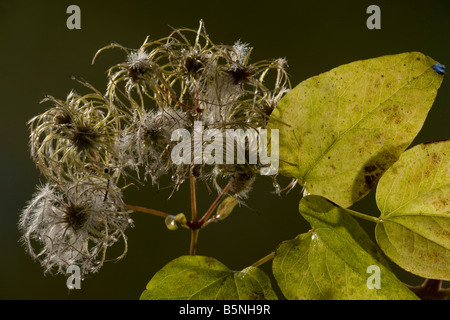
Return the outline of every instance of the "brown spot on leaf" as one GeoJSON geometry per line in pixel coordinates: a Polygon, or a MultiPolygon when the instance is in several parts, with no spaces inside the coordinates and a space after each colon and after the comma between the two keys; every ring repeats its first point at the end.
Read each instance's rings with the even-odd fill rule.
{"type": "Polygon", "coordinates": [[[434,152],[431,156],[433,162],[435,163],[439,163],[441,160],[441,158],[439,154],[435,153],[434,152]]]}
{"type": "Polygon", "coordinates": [[[443,211],[447,208],[448,204],[448,199],[444,198],[445,197],[441,197],[432,202],[432,203],[435,209],[439,212],[443,211]]]}
{"type": "Polygon", "coordinates": [[[375,175],[367,175],[365,176],[364,177],[365,183],[369,189],[375,184],[377,180],[375,175]]]}
{"type": "Polygon", "coordinates": [[[373,165],[369,165],[364,167],[364,171],[367,173],[371,173],[377,170],[378,169],[377,166],[373,165]]]}
{"type": "Polygon", "coordinates": [[[199,275],[198,272],[193,272],[195,273],[190,273],[188,276],[188,278],[192,280],[196,280],[199,279],[199,275]]]}
{"type": "Polygon", "coordinates": [[[263,292],[255,290],[254,290],[247,295],[249,295],[249,299],[254,300],[265,300],[265,297],[263,292]]]}

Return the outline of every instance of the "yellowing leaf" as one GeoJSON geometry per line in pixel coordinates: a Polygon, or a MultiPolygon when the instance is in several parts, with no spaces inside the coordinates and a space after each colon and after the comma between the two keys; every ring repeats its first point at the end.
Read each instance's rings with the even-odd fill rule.
{"type": "Polygon", "coordinates": [[[273,273],[281,290],[287,299],[320,299],[359,300],[376,299],[380,300],[391,299],[418,299],[415,295],[400,282],[390,270],[378,247],[372,241],[356,221],[342,208],[336,206],[324,198],[312,195],[306,197],[301,200],[299,209],[301,214],[310,222],[313,228],[310,232],[300,235],[292,240],[284,242],[278,247],[273,263],[273,273]],[[379,288],[375,288],[371,278],[374,268],[378,270],[379,282],[379,288]]]}
{"type": "Polygon", "coordinates": [[[404,153],[400,158],[382,177],[377,188],[376,198],[378,206],[381,212],[381,222],[377,224],[376,231],[377,242],[386,254],[390,258],[401,267],[410,272],[425,278],[450,280],[450,168],[449,164],[450,146],[450,140],[415,146],[404,153]]]}
{"type": "Polygon", "coordinates": [[[153,276],[139,299],[144,300],[252,300],[269,300],[278,299],[271,286],[270,280],[263,271],[255,267],[248,267],[241,271],[232,271],[220,262],[213,258],[201,256],[182,256],[170,262],[153,276]]]}
{"type": "Polygon", "coordinates": [[[296,178],[309,194],[321,195],[344,207],[348,207],[366,195],[376,184],[381,176],[410,144],[421,128],[431,107],[441,83],[443,76],[432,68],[437,63],[432,59],[418,52],[411,52],[358,61],[338,67],[330,71],[305,80],[287,94],[279,103],[272,114],[269,123],[269,129],[279,129],[279,148],[280,174],[296,178]]]}

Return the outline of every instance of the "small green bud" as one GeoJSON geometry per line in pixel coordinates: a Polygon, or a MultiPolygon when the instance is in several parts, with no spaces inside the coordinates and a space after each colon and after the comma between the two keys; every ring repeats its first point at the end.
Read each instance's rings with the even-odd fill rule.
{"type": "Polygon", "coordinates": [[[178,229],[179,225],[184,226],[186,225],[187,221],[187,220],[184,214],[182,213],[180,213],[175,216],[174,215],[170,215],[165,218],[165,222],[166,226],[169,230],[173,231],[178,229]]]}
{"type": "Polygon", "coordinates": [[[234,197],[230,196],[228,196],[221,202],[217,209],[217,211],[214,217],[213,218],[214,221],[217,221],[222,220],[226,218],[230,215],[234,208],[238,203],[238,202],[234,197]]]}
{"type": "Polygon", "coordinates": [[[174,219],[175,221],[176,222],[181,225],[186,225],[187,221],[187,220],[184,214],[182,213],[180,213],[176,215],[174,219]]]}

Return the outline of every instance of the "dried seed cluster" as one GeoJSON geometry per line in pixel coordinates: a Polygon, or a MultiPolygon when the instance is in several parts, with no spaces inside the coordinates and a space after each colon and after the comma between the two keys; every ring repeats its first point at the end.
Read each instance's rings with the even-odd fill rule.
{"type": "Polygon", "coordinates": [[[125,230],[130,223],[118,184],[126,185],[128,179],[142,183],[150,179],[153,184],[158,184],[162,175],[167,174],[172,177],[174,191],[193,173],[197,179],[212,183],[221,191],[221,185],[231,182],[229,192],[239,200],[246,197],[262,164],[208,164],[204,162],[189,165],[174,163],[170,157],[175,143],[170,139],[175,129],[183,129],[193,134],[195,123],[201,122],[204,129],[216,129],[222,132],[227,129],[265,128],[270,114],[280,99],[290,88],[285,59],[268,60],[251,63],[250,58],[252,47],[239,41],[230,46],[214,44],[209,37],[201,20],[198,30],[176,29],[167,37],[151,42],[148,37],[139,49],[133,51],[118,44],[112,44],[99,50],[95,56],[107,49],[118,48],[127,54],[123,62],[109,68],[106,93],[102,93],[85,81],[77,80],[91,91],[83,96],[72,91],[65,100],[48,97],[43,101],[53,103],[51,108],[30,120],[30,142],[32,158],[49,183],[39,188],[34,198],[23,211],[20,223],[24,241],[30,253],[44,265],[47,271],[64,272],[63,267],[72,264],[81,264],[85,273],[97,271],[106,259],[106,248],[121,239],[126,243],[125,230]]]}

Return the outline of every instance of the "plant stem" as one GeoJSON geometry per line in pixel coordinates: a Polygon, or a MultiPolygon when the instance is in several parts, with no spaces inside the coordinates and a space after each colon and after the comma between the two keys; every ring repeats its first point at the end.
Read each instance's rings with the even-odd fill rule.
{"type": "Polygon", "coordinates": [[[345,211],[354,216],[362,219],[377,223],[381,222],[381,219],[368,215],[361,213],[358,212],[350,209],[345,209],[345,211]]]}
{"type": "Polygon", "coordinates": [[[192,168],[190,171],[190,189],[191,207],[192,221],[194,224],[197,223],[197,212],[196,193],[195,182],[195,178],[192,172],[192,168]]]}
{"type": "Polygon", "coordinates": [[[125,208],[131,210],[139,212],[142,212],[151,214],[165,218],[169,216],[170,216],[170,214],[160,211],[143,207],[139,206],[131,205],[125,205],[125,208]]]}
{"type": "Polygon", "coordinates": [[[275,256],[275,252],[271,252],[271,253],[262,258],[256,262],[252,264],[252,267],[257,267],[274,258],[275,256]]]}
{"type": "Polygon", "coordinates": [[[422,285],[415,287],[407,285],[407,287],[417,295],[420,299],[425,300],[443,300],[447,298],[450,294],[450,289],[443,289],[441,288],[443,280],[425,279],[422,285]]]}
{"type": "Polygon", "coordinates": [[[229,182],[215,200],[209,208],[201,219],[200,218],[199,225],[201,226],[206,222],[212,213],[218,205],[219,204],[221,200],[228,191],[231,185],[231,182],[229,182]]]}
{"type": "Polygon", "coordinates": [[[179,100],[174,94],[170,93],[165,90],[161,88],[160,89],[163,93],[167,95],[176,103],[180,105],[180,106],[192,111],[193,110],[194,110],[201,113],[202,110],[197,107],[195,108],[189,106],[185,104],[180,101],[179,100]]]}
{"type": "Polygon", "coordinates": [[[195,255],[196,253],[198,238],[198,231],[199,233],[198,225],[197,210],[195,182],[195,178],[193,174],[193,170],[191,167],[190,174],[190,187],[191,209],[191,220],[188,225],[191,229],[190,253],[190,255],[195,255]]]}
{"type": "Polygon", "coordinates": [[[199,230],[201,229],[191,229],[191,234],[190,251],[190,255],[196,255],[196,251],[198,242],[198,238],[199,230]]]}

